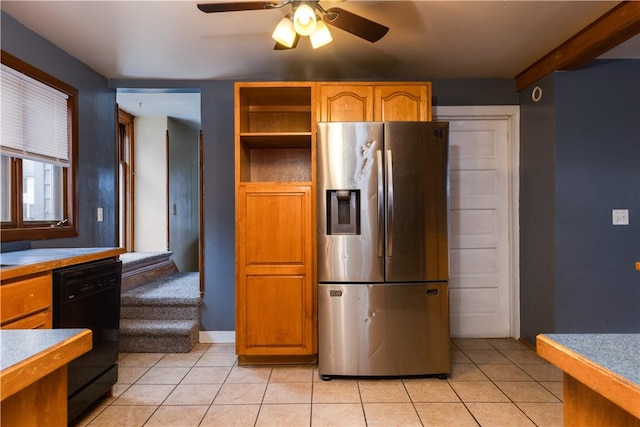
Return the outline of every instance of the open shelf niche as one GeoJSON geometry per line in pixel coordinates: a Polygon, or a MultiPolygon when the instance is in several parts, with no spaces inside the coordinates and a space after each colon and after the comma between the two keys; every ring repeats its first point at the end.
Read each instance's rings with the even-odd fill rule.
{"type": "Polygon", "coordinates": [[[311,86],[252,86],[240,87],[238,97],[240,182],[286,182],[309,183],[312,179],[312,93],[311,86]]]}

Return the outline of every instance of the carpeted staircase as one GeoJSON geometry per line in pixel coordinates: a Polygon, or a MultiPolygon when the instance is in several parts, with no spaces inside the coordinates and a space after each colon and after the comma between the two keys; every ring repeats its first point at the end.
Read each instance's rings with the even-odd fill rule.
{"type": "MultiPolygon", "coordinates": [[[[155,278],[146,283],[122,292],[121,297],[120,342],[120,352],[133,353],[165,352],[178,353],[185,353],[190,351],[198,341],[199,335],[201,298],[198,272],[174,272],[167,275],[155,278]]],[[[123,261],[124,266],[126,262],[126,256],[123,261]]]]}

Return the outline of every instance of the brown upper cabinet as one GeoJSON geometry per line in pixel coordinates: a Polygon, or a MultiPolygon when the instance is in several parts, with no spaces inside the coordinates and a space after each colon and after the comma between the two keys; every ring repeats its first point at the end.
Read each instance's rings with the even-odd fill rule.
{"type": "Polygon", "coordinates": [[[324,82],[319,84],[319,94],[318,101],[319,121],[430,121],[432,116],[431,107],[431,86],[430,82],[404,83],[373,83],[369,82],[355,83],[342,83],[324,82]]]}

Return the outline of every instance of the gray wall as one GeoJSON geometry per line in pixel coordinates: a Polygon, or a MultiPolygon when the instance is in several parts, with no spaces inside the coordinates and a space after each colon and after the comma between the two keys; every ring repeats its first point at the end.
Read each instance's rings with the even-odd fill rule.
{"type": "Polygon", "coordinates": [[[77,218],[78,237],[72,238],[37,241],[32,243],[32,247],[72,247],[115,246],[117,241],[115,193],[117,178],[116,172],[115,125],[115,91],[109,88],[107,79],[25,27],[2,11],[0,27],[0,37],[2,49],[72,86],[78,90],[78,118],[79,125],[77,190],[78,220],[77,218]],[[104,222],[96,222],[96,207],[103,207],[104,222]]]}
{"type": "Polygon", "coordinates": [[[531,88],[521,93],[521,262],[521,332],[524,339],[533,344],[538,333],[619,332],[640,332],[638,305],[640,298],[640,273],[634,270],[634,262],[640,259],[640,112],[640,61],[595,62],[585,69],[569,73],[558,72],[538,83],[543,89],[543,99],[537,104],[530,99],[531,88]],[[612,226],[611,209],[630,209],[630,226],[612,226]]]}
{"type": "Polygon", "coordinates": [[[640,332],[640,273],[635,270],[634,263],[640,259],[640,60],[624,62],[600,62],[575,73],[557,73],[556,82],[556,332],[640,332]],[[611,209],[629,208],[631,220],[629,226],[613,226],[611,209]]]}
{"type": "Polygon", "coordinates": [[[167,129],[169,133],[169,170],[168,174],[169,188],[169,248],[173,253],[172,258],[180,271],[185,272],[189,271],[197,272],[199,268],[198,249],[199,230],[198,211],[199,184],[198,159],[198,130],[188,127],[180,121],[170,117],[167,121],[167,129]]]}
{"type": "Polygon", "coordinates": [[[234,140],[233,81],[121,80],[113,80],[109,83],[112,88],[149,88],[199,89],[201,101],[201,125],[203,134],[204,194],[204,269],[205,291],[201,313],[201,329],[208,331],[235,331],[235,251],[234,140]]]}
{"type": "Polygon", "coordinates": [[[541,332],[551,332],[555,330],[554,304],[555,300],[554,285],[555,259],[555,141],[554,137],[555,121],[554,94],[554,79],[551,75],[537,85],[542,88],[543,96],[537,104],[532,102],[530,88],[521,93],[520,113],[521,117],[520,178],[520,296],[521,336],[532,344],[535,340],[535,334],[541,332]]]}

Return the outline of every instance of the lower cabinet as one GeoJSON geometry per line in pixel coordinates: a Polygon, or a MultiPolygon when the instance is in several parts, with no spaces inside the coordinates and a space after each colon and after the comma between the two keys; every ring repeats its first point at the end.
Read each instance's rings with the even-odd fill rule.
{"type": "Polygon", "coordinates": [[[52,328],[52,275],[50,271],[39,273],[13,279],[3,280],[0,289],[0,328],[5,329],[21,329],[52,328]]]}
{"type": "Polygon", "coordinates": [[[314,295],[312,239],[312,186],[282,183],[244,183],[238,188],[237,235],[236,348],[240,363],[278,362],[311,362],[315,360],[316,348],[314,305],[314,295]]]}

